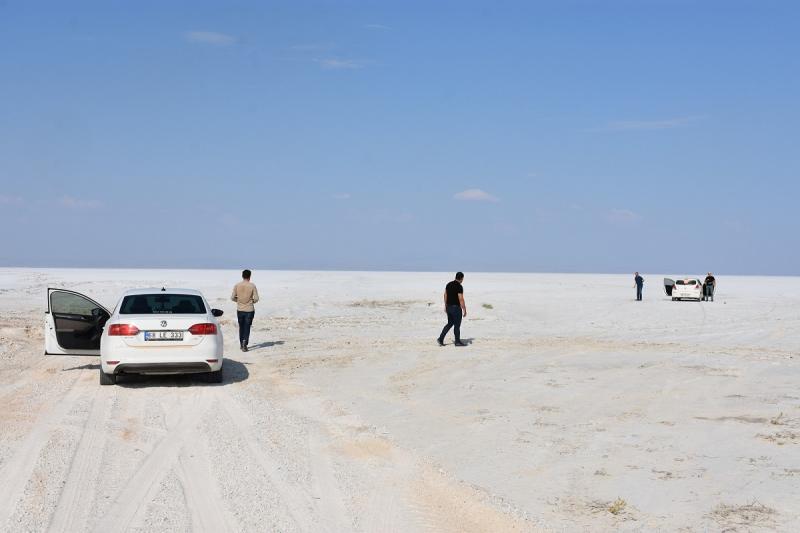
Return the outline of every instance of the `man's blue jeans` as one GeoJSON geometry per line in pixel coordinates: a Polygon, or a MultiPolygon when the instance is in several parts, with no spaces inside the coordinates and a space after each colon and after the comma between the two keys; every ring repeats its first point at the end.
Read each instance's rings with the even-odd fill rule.
{"type": "Polygon", "coordinates": [[[637,285],[636,297],[637,301],[641,301],[642,299],[642,290],[643,286],[639,285],[637,285]]]}
{"type": "Polygon", "coordinates": [[[249,339],[251,327],[254,317],[255,312],[249,312],[237,311],[237,315],[239,326],[239,336],[240,344],[248,345],[249,339]]]}
{"type": "Polygon", "coordinates": [[[458,305],[450,305],[446,308],[448,319],[448,323],[443,329],[439,338],[439,340],[443,342],[445,337],[451,328],[454,328],[455,342],[460,344],[460,327],[462,319],[462,308],[458,305]]]}

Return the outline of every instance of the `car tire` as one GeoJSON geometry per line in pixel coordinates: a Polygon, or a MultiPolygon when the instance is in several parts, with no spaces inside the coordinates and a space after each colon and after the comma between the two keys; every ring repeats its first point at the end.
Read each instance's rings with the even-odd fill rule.
{"type": "Polygon", "coordinates": [[[673,297],[672,296],[672,301],[677,301],[678,299],[679,298],[673,297]]]}
{"type": "Polygon", "coordinates": [[[100,385],[112,385],[116,384],[117,380],[117,374],[107,374],[103,372],[101,367],[99,374],[100,374],[99,382],[100,380],[100,385]]]}
{"type": "Polygon", "coordinates": [[[220,370],[216,371],[209,372],[205,375],[208,383],[214,383],[218,384],[223,382],[223,371],[221,367],[220,370]]]}

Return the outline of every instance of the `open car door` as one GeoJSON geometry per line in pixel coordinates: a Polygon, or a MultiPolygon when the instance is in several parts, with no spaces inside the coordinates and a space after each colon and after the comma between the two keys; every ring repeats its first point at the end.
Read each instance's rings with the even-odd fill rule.
{"type": "Polygon", "coordinates": [[[48,306],[45,316],[45,355],[100,355],[100,338],[105,324],[110,317],[110,313],[106,308],[84,295],[69,290],[48,288],[47,294],[48,306]]]}
{"type": "Polygon", "coordinates": [[[672,296],[673,289],[675,285],[675,281],[673,280],[668,278],[664,278],[664,288],[667,295],[668,296],[672,296]]]}

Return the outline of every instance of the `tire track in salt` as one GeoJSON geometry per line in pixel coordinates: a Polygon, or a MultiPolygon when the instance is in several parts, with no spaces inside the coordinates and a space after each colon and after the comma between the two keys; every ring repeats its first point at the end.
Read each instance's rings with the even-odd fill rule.
{"type": "Polygon", "coordinates": [[[115,392],[97,387],[93,395],[92,405],[87,419],[84,424],[80,442],[71,462],[70,468],[55,511],[51,519],[48,531],[55,532],[85,531],[89,510],[86,503],[92,501],[96,485],[95,481],[100,471],[100,461],[107,436],[105,425],[110,416],[112,404],[108,397],[115,392]]]}
{"type": "Polygon", "coordinates": [[[367,468],[370,493],[360,513],[362,526],[360,529],[365,532],[395,532],[402,533],[419,530],[419,510],[409,504],[407,497],[407,488],[416,475],[415,466],[410,454],[392,445],[386,462],[374,462],[374,458],[367,457],[362,459],[359,469],[367,468]]]}
{"type": "Polygon", "coordinates": [[[401,507],[394,492],[396,488],[391,482],[385,485],[381,482],[376,484],[367,502],[366,506],[363,510],[362,520],[363,524],[361,530],[365,532],[397,532],[401,533],[408,530],[403,522],[403,518],[406,514],[401,507]]]}
{"type": "Polygon", "coordinates": [[[353,526],[348,517],[348,513],[345,507],[343,495],[335,478],[329,448],[324,443],[322,428],[311,428],[309,435],[309,447],[312,482],[312,490],[318,503],[320,524],[322,531],[329,531],[333,533],[351,530],[353,526]]]}
{"type": "Polygon", "coordinates": [[[221,406],[228,415],[228,419],[237,427],[239,437],[243,440],[248,449],[251,456],[263,470],[269,479],[281,502],[285,504],[287,513],[299,528],[303,531],[314,531],[312,516],[319,516],[310,496],[302,490],[292,486],[283,479],[280,474],[280,467],[264,450],[260,449],[258,441],[253,433],[253,425],[248,416],[227,396],[221,396],[220,401],[221,406]]]}
{"type": "Polygon", "coordinates": [[[144,512],[148,503],[153,499],[158,490],[158,484],[169,471],[171,466],[178,460],[179,453],[189,438],[196,435],[200,421],[207,412],[211,404],[211,399],[207,390],[199,389],[199,398],[193,395],[181,408],[181,412],[173,429],[169,429],[117,496],[106,513],[99,521],[94,530],[99,533],[103,533],[127,530],[144,512]]]}
{"type": "MultiPolygon", "coordinates": [[[[45,414],[37,421],[20,444],[17,451],[9,461],[5,463],[0,471],[0,478],[3,482],[0,486],[0,529],[9,520],[19,502],[32,475],[44,447],[49,440],[49,435],[54,428],[59,425],[79,398],[84,395],[84,390],[80,385],[87,380],[86,370],[80,370],[74,380],[57,400],[54,406],[50,409],[41,409],[45,414]]],[[[91,376],[96,376],[95,372],[91,372],[91,376]]]]}
{"type": "Polygon", "coordinates": [[[216,489],[217,481],[213,475],[210,468],[211,461],[206,443],[199,439],[193,439],[187,443],[179,457],[177,474],[183,488],[184,494],[191,517],[193,531],[219,533],[234,531],[229,524],[235,524],[235,520],[229,516],[225,507],[220,504],[222,498],[216,489]]]}

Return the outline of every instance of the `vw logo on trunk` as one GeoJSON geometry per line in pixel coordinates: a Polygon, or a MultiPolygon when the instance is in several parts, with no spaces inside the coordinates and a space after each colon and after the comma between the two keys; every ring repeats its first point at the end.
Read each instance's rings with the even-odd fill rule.
{"type": "Polygon", "coordinates": [[[163,320],[160,323],[161,327],[167,327],[167,321],[163,320]]]}

